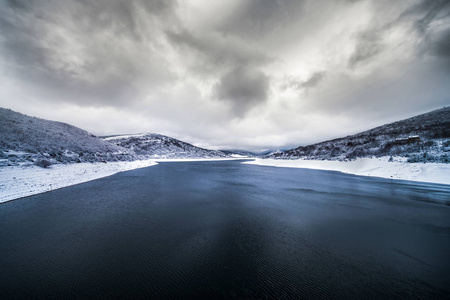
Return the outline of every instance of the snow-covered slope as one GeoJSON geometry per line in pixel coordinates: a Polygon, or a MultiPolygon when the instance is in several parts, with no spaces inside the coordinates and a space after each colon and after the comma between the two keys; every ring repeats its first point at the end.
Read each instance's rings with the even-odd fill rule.
{"type": "Polygon", "coordinates": [[[200,148],[179,140],[159,134],[150,133],[148,134],[122,135],[104,137],[103,139],[115,145],[129,149],[133,151],[137,154],[148,158],[161,159],[168,158],[166,159],[181,158],[224,158],[228,156],[222,152],[200,148]]]}
{"type": "Polygon", "coordinates": [[[266,156],[267,158],[296,159],[302,158],[307,159],[343,160],[361,157],[381,157],[383,156],[406,157],[409,162],[439,162],[450,163],[450,107],[445,107],[441,109],[400,121],[378,127],[361,133],[346,137],[323,142],[312,145],[299,147],[294,149],[266,156]]]}
{"type": "Polygon", "coordinates": [[[59,122],[51,121],[25,115],[8,109],[0,108],[0,166],[11,165],[16,165],[24,162],[28,162],[32,163],[41,159],[45,159],[52,163],[88,162],[109,161],[128,161],[136,158],[132,152],[124,148],[109,143],[81,129],[71,125],[59,122]]]}
{"type": "MultiPolygon", "coordinates": [[[[349,161],[325,160],[309,160],[305,159],[291,160],[269,159],[257,159],[243,163],[277,167],[316,169],[334,171],[363,176],[379,177],[384,178],[444,184],[450,185],[450,164],[434,163],[407,163],[405,158],[395,158],[391,160],[387,157],[379,158],[360,158],[349,161]]],[[[448,198],[446,203],[450,203],[450,197],[446,197],[448,198]]]]}
{"type": "Polygon", "coordinates": [[[0,168],[0,203],[61,188],[93,180],[111,175],[119,172],[156,165],[157,163],[152,160],[139,160],[135,161],[126,161],[102,163],[101,162],[93,163],[61,164],[53,165],[49,168],[44,169],[36,166],[13,166],[0,168]]]}
{"type": "Polygon", "coordinates": [[[32,117],[0,107],[0,166],[14,166],[20,164],[38,164],[43,161],[49,164],[67,163],[122,161],[130,161],[140,159],[156,158],[160,159],[169,158],[224,158],[228,156],[220,151],[207,150],[166,136],[156,134],[142,134],[111,136],[103,138],[96,137],[84,130],[68,124],[32,117]]]}
{"type": "Polygon", "coordinates": [[[219,150],[222,152],[228,155],[235,157],[254,157],[258,156],[258,154],[250,151],[237,149],[228,149],[224,150],[219,150]]]}

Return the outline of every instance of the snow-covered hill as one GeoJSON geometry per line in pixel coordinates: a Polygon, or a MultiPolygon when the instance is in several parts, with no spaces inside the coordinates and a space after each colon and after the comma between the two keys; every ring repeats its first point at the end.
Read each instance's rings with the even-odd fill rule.
{"type": "Polygon", "coordinates": [[[254,152],[246,150],[238,149],[227,149],[225,150],[219,150],[222,152],[229,155],[237,157],[237,156],[248,157],[263,157],[267,156],[284,151],[286,151],[286,149],[282,150],[271,150],[271,149],[260,152],[254,152]]]}
{"type": "Polygon", "coordinates": [[[257,153],[245,150],[235,149],[228,149],[224,150],[219,150],[222,152],[228,155],[235,157],[257,157],[258,155],[257,153]]]}
{"type": "Polygon", "coordinates": [[[155,134],[143,134],[111,136],[102,138],[97,137],[84,130],[68,124],[32,117],[0,107],[0,166],[12,166],[20,164],[38,164],[44,160],[51,164],[66,163],[125,161],[154,158],[162,159],[167,158],[223,158],[228,156],[220,151],[207,150],[166,136],[155,134]]]}
{"type": "Polygon", "coordinates": [[[164,135],[150,133],[148,134],[120,135],[104,137],[104,140],[118,146],[132,150],[138,155],[143,156],[147,158],[162,159],[187,158],[224,158],[228,156],[224,153],[219,151],[209,150],[194,146],[190,144],[164,135]]]}
{"type": "Polygon", "coordinates": [[[364,132],[349,136],[319,143],[307,146],[303,146],[290,150],[266,156],[266,158],[285,159],[300,159],[341,160],[360,158],[358,157],[380,157],[385,156],[406,157],[408,162],[437,162],[450,163],[450,107],[444,107],[444,108],[403,120],[378,127],[364,132]]]}
{"type": "Polygon", "coordinates": [[[44,159],[52,163],[92,162],[109,161],[128,161],[136,159],[135,154],[129,150],[107,142],[77,127],[64,123],[46,120],[29,116],[4,108],[0,108],[0,166],[15,165],[26,162],[34,163],[44,159]]]}

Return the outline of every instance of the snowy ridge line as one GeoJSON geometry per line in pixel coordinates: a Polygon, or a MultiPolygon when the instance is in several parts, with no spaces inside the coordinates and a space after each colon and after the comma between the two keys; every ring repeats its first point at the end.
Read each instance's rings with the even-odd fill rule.
{"type": "Polygon", "coordinates": [[[396,122],[384,125],[362,132],[356,134],[317,143],[310,145],[301,146],[290,150],[278,152],[266,156],[263,158],[282,159],[331,160],[351,160],[364,157],[366,158],[390,156],[403,157],[407,158],[407,162],[418,163],[416,162],[437,163],[450,163],[450,107],[445,107],[440,109],[396,122]]]}
{"type": "Polygon", "coordinates": [[[134,138],[141,137],[142,137],[146,135],[145,133],[139,133],[135,134],[119,135],[108,136],[106,137],[102,137],[102,139],[107,141],[112,140],[124,139],[131,138],[136,137],[134,138]]]}
{"type": "Polygon", "coordinates": [[[0,203],[2,203],[17,199],[58,189],[86,182],[115,174],[121,172],[146,167],[153,166],[158,163],[153,160],[139,160],[141,161],[123,162],[95,163],[61,164],[52,165],[50,168],[41,168],[33,165],[4,167],[0,168],[0,203]]]}
{"type": "Polygon", "coordinates": [[[442,184],[450,185],[450,164],[434,163],[408,163],[405,158],[401,157],[392,159],[394,161],[389,161],[391,157],[382,157],[380,158],[359,158],[355,160],[349,161],[313,160],[299,159],[295,160],[269,159],[263,159],[257,158],[252,161],[242,163],[251,164],[266,166],[281,167],[297,168],[316,169],[334,171],[356,175],[377,177],[422,182],[442,184]]]}
{"type": "Polygon", "coordinates": [[[137,155],[151,159],[172,159],[195,158],[225,158],[229,156],[219,151],[204,149],[182,141],[164,135],[152,133],[147,134],[127,135],[108,137],[104,138],[113,145],[130,150],[137,155]]]}
{"type": "Polygon", "coordinates": [[[45,160],[52,164],[60,164],[94,162],[99,162],[132,161],[140,159],[133,151],[110,143],[99,138],[91,134],[84,130],[68,124],[32,117],[0,107],[0,167],[15,166],[31,163],[38,163],[42,160],[45,160]]]}

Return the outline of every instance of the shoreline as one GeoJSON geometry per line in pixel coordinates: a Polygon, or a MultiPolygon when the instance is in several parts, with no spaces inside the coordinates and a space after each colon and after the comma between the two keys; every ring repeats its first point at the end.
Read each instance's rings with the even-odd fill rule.
{"type": "Polygon", "coordinates": [[[279,167],[298,168],[322,170],[334,171],[361,176],[367,176],[410,181],[450,185],[450,164],[436,163],[406,163],[403,158],[394,158],[394,161],[389,162],[389,157],[382,157],[380,158],[361,158],[351,161],[336,161],[314,160],[309,160],[297,159],[299,160],[265,159],[257,158],[249,162],[244,162],[244,164],[251,164],[264,166],[279,167]]]}
{"type": "Polygon", "coordinates": [[[3,167],[0,168],[0,204],[26,197],[59,189],[106,177],[122,172],[156,165],[160,162],[178,162],[201,161],[217,161],[240,160],[243,158],[202,158],[198,159],[154,159],[140,160],[125,162],[109,162],[105,163],[101,162],[89,163],[63,164],[54,164],[47,168],[42,168],[32,164],[15,166],[3,167]]]}
{"type": "Polygon", "coordinates": [[[59,189],[113,175],[120,172],[157,165],[154,160],[138,160],[140,161],[122,162],[112,162],[104,163],[100,162],[92,163],[64,164],[55,164],[48,168],[43,168],[33,165],[28,165],[5,167],[0,168],[0,204],[26,197],[59,189]]]}
{"type": "Polygon", "coordinates": [[[59,189],[113,175],[122,172],[156,165],[160,162],[224,161],[239,160],[249,160],[240,163],[274,167],[301,168],[334,171],[361,176],[368,176],[411,181],[450,185],[450,164],[424,163],[407,163],[399,157],[390,163],[387,156],[381,158],[363,158],[351,161],[292,160],[283,160],[252,158],[218,158],[184,159],[152,159],[127,162],[90,163],[70,164],[59,164],[53,165],[49,168],[43,168],[32,165],[13,166],[0,168],[0,204],[26,197],[59,189]]]}

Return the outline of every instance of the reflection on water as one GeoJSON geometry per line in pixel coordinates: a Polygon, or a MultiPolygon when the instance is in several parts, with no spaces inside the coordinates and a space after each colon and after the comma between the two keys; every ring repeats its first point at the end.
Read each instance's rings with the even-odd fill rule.
{"type": "Polygon", "coordinates": [[[447,201],[450,194],[449,186],[404,182],[353,176],[334,172],[255,166],[229,162],[162,163],[154,167],[132,171],[60,190],[7,203],[0,206],[0,293],[2,299],[47,298],[116,298],[120,299],[153,298],[282,298],[287,299],[310,298],[344,299],[351,298],[446,298],[450,291],[450,207],[431,203],[447,201]]]}

